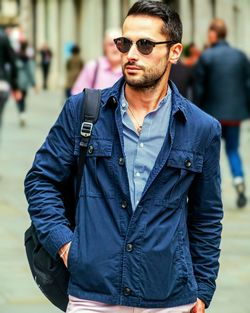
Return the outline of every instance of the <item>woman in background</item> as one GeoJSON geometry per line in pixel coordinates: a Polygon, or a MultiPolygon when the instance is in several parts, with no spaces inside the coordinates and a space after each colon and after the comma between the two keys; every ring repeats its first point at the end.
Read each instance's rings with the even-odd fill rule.
{"type": "Polygon", "coordinates": [[[17,58],[18,79],[17,80],[18,87],[22,94],[21,98],[17,101],[17,105],[19,113],[20,126],[23,127],[26,125],[26,114],[25,116],[26,108],[26,99],[29,87],[31,86],[36,88],[35,75],[34,76],[35,68],[34,60],[30,58],[27,54],[27,49],[28,45],[27,41],[23,41],[20,45],[20,49],[17,58]]]}

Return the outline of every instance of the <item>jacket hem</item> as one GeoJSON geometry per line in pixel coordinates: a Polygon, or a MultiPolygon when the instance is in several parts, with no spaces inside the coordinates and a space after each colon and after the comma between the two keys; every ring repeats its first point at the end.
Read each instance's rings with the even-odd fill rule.
{"type": "Polygon", "coordinates": [[[95,293],[81,290],[70,285],[68,292],[68,294],[74,297],[81,299],[100,302],[113,305],[146,308],[170,308],[178,306],[186,305],[197,302],[197,294],[195,293],[189,294],[191,293],[182,293],[182,297],[179,296],[165,301],[148,301],[144,300],[139,297],[119,295],[115,296],[95,293]]]}

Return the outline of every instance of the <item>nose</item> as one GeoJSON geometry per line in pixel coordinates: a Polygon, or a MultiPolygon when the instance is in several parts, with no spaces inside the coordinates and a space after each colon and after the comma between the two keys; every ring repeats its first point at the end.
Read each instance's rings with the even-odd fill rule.
{"type": "Polygon", "coordinates": [[[133,43],[129,51],[128,52],[127,56],[128,60],[138,60],[139,54],[138,49],[137,51],[137,47],[135,43],[133,43]]]}

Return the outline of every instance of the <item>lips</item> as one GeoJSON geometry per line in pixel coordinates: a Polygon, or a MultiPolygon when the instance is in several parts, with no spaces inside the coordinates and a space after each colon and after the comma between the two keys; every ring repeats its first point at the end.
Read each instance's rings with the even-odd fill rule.
{"type": "Polygon", "coordinates": [[[130,70],[139,70],[142,68],[135,66],[129,65],[125,67],[127,68],[125,69],[130,70]]]}
{"type": "Polygon", "coordinates": [[[141,72],[141,68],[137,66],[133,65],[128,65],[124,67],[126,68],[125,69],[127,73],[127,74],[134,75],[136,75],[140,70],[141,72]]]}

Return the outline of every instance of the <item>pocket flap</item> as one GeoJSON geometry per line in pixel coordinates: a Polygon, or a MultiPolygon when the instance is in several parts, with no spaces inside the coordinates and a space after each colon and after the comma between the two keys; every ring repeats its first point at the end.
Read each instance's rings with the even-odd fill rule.
{"type": "MultiPolygon", "coordinates": [[[[97,137],[92,136],[88,146],[87,152],[87,156],[90,157],[98,157],[96,156],[110,157],[112,154],[113,140],[111,139],[95,138],[97,137]]],[[[81,138],[82,137],[78,136],[75,141],[74,155],[77,156],[79,156],[80,150],[80,144],[81,138]]]]}
{"type": "Polygon", "coordinates": [[[172,150],[170,153],[167,163],[167,166],[172,167],[189,170],[189,171],[198,172],[202,172],[203,162],[203,156],[199,154],[192,152],[180,150],[172,150]]]}
{"type": "Polygon", "coordinates": [[[87,155],[89,157],[111,157],[112,153],[113,140],[109,139],[91,138],[91,140],[88,146],[87,155]]]}

